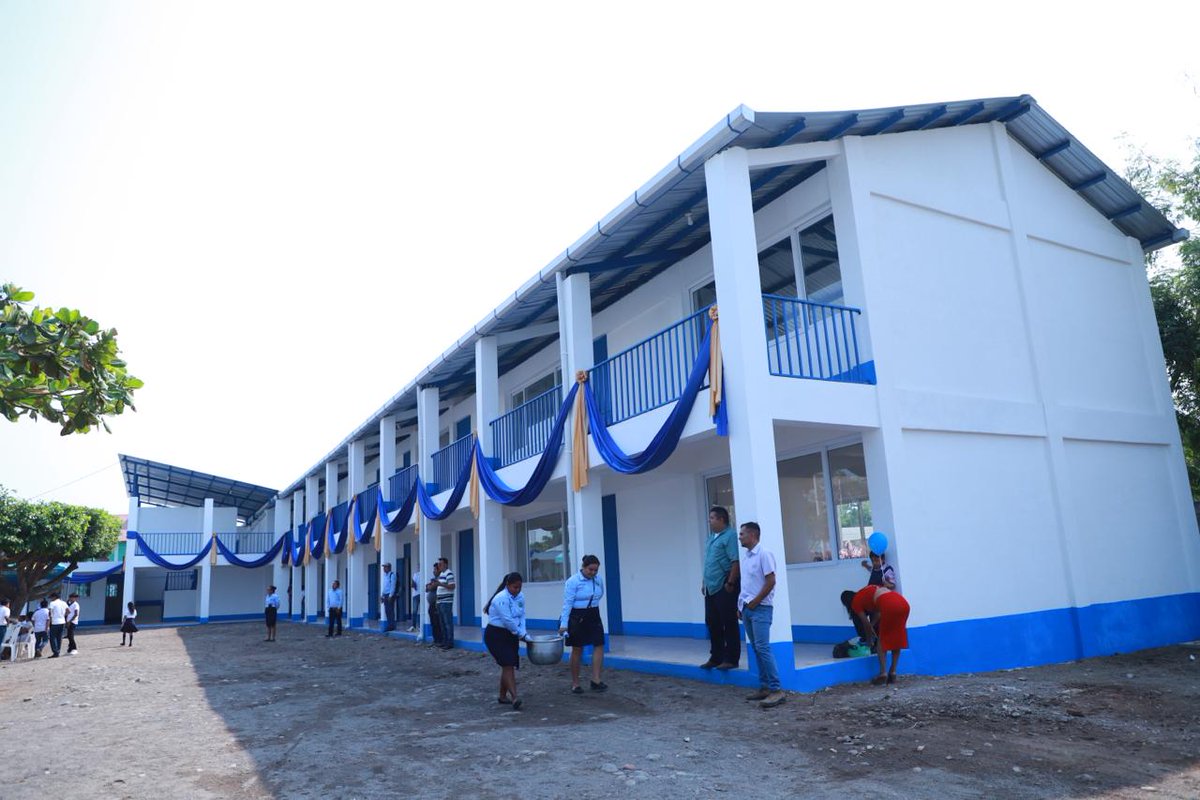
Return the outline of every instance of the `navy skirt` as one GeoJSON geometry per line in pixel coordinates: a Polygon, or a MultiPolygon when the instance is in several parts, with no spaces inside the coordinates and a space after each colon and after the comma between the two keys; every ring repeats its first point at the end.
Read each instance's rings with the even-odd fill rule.
{"type": "Polygon", "coordinates": [[[569,613],[568,622],[567,645],[574,647],[590,645],[603,648],[604,642],[604,632],[599,607],[594,607],[573,609],[569,613]]]}
{"type": "Polygon", "coordinates": [[[272,627],[276,626],[277,622],[278,609],[274,607],[265,607],[265,619],[266,625],[272,627]]]}
{"type": "Polygon", "coordinates": [[[512,667],[519,668],[519,640],[516,634],[503,627],[488,624],[484,632],[484,642],[488,651],[493,657],[497,664],[503,667],[512,667]]]}

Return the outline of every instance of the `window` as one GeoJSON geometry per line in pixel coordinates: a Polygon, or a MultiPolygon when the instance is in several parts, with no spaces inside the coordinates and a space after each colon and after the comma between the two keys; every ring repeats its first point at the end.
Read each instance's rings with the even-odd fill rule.
{"type": "Polygon", "coordinates": [[[759,274],[762,293],[790,297],[797,297],[796,271],[793,255],[792,238],[789,236],[768,247],[759,253],[759,274]]]}
{"type": "Polygon", "coordinates": [[[730,524],[736,527],[736,516],[734,506],[732,479],[730,473],[706,478],[706,486],[707,504],[705,508],[705,519],[707,525],[707,511],[714,506],[721,506],[727,509],[730,515],[730,524]]]}
{"type": "Polygon", "coordinates": [[[567,578],[566,527],[566,513],[558,512],[518,522],[515,526],[518,548],[524,552],[525,577],[528,582],[542,582],[563,581],[567,578]]]}
{"type": "Polygon", "coordinates": [[[843,304],[844,299],[836,235],[833,216],[829,215],[798,233],[805,287],[805,297],[812,301],[829,304],[843,304]]]}
{"type": "Polygon", "coordinates": [[[836,517],[837,543],[840,558],[864,559],[869,553],[867,540],[873,531],[864,455],[861,443],[851,446],[828,451],[828,458],[832,487],[833,505],[836,517]]]}
{"type": "Polygon", "coordinates": [[[91,583],[76,584],[67,582],[69,583],[63,583],[60,589],[60,596],[65,599],[72,593],[77,594],[81,599],[91,597],[91,583]]]}
{"type": "Polygon", "coordinates": [[[527,402],[561,384],[562,380],[561,366],[511,395],[510,411],[515,408],[527,402]]]}
{"type": "Polygon", "coordinates": [[[873,531],[867,478],[862,443],[820,451],[781,461],[778,465],[780,497],[784,531],[786,561],[790,564],[829,561],[835,559],[862,559],[868,552],[867,540],[873,531]]]}

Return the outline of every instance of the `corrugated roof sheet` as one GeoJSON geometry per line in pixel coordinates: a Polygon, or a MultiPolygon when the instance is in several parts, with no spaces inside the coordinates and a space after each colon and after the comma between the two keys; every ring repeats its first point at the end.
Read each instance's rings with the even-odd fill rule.
{"type": "MultiPolygon", "coordinates": [[[[438,385],[445,398],[474,392],[474,340],[481,337],[557,320],[555,274],[590,273],[593,309],[599,311],[710,241],[703,165],[707,159],[731,145],[753,149],[833,140],[846,136],[870,136],[996,122],[1004,123],[1009,134],[1123,233],[1138,240],[1147,251],[1166,246],[1188,235],[1177,228],[1027,95],[848,111],[806,112],[757,112],[740,105],[514,293],[305,474],[321,470],[323,463],[345,452],[348,442],[373,435],[380,417],[414,410],[418,385],[438,385]]],[[[823,168],[822,164],[799,164],[764,170],[751,176],[755,210],[762,208],[823,168]]],[[[554,336],[507,345],[499,354],[501,374],[550,342],[554,336]]],[[[283,492],[288,494],[304,483],[302,477],[283,492]]]]}
{"type": "Polygon", "coordinates": [[[212,498],[216,506],[237,508],[237,517],[247,520],[276,496],[277,490],[162,463],[120,454],[119,459],[125,480],[127,493],[130,498],[137,498],[142,505],[173,507],[191,507],[202,506],[206,498],[212,498]]]}

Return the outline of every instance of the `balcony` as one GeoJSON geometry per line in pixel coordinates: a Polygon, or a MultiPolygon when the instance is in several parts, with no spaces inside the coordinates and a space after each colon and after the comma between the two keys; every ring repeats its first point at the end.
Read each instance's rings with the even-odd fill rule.
{"type": "Polygon", "coordinates": [[[554,421],[561,406],[563,394],[562,386],[556,386],[524,403],[491,422],[493,459],[498,469],[541,454],[547,445],[554,421]]]}
{"type": "Polygon", "coordinates": [[[680,397],[690,371],[695,361],[708,326],[708,308],[692,314],[625,350],[594,366],[589,372],[589,381],[606,424],[610,426],[675,401],[680,397]]]}
{"type": "Polygon", "coordinates": [[[431,459],[433,472],[430,491],[431,495],[453,488],[462,469],[470,455],[473,442],[473,434],[468,434],[445,447],[433,453],[431,459]]]}
{"type": "Polygon", "coordinates": [[[776,376],[843,382],[875,384],[874,364],[861,358],[856,322],[861,313],[860,309],[820,303],[776,295],[763,295],[764,320],[769,372],[776,376]]]}
{"type": "MultiPolygon", "coordinates": [[[[137,555],[145,555],[141,545],[143,541],[157,554],[163,556],[195,556],[209,541],[212,536],[199,532],[171,532],[167,533],[139,533],[137,555]]],[[[267,552],[279,538],[274,532],[217,532],[222,544],[236,554],[259,554],[267,552]]]]}
{"type": "Polygon", "coordinates": [[[401,503],[408,495],[416,481],[418,472],[416,464],[401,469],[389,477],[390,503],[401,503]]]}

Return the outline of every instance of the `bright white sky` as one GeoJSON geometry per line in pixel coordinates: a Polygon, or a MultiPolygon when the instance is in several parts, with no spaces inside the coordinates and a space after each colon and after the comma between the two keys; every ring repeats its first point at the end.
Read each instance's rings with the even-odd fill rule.
{"type": "Polygon", "coordinates": [[[1160,156],[1186,157],[1200,129],[1200,50],[1190,45],[1200,29],[1200,2],[874,4],[643,2],[568,3],[46,2],[0,1],[0,279],[34,290],[40,304],[75,307],[117,330],[130,370],[146,382],[133,412],[111,421],[113,432],[61,438],[52,424],[0,422],[0,483],[21,495],[127,510],[118,451],[278,488],[289,485],[498,303],[740,102],[760,111],[839,110],[1028,93],[1112,167],[1123,167],[1122,133],[1160,156]]]}

